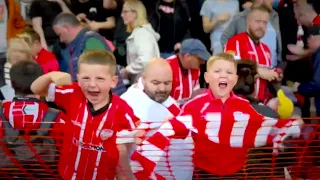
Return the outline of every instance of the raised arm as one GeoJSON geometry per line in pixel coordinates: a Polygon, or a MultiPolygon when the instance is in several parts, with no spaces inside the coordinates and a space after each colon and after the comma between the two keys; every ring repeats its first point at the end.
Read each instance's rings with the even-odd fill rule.
{"type": "Polygon", "coordinates": [[[32,83],[31,87],[31,91],[36,94],[41,95],[46,95],[48,94],[49,86],[52,82],[53,83],[57,86],[68,85],[72,84],[72,80],[70,74],[62,72],[51,72],[41,76],[32,83]]]}

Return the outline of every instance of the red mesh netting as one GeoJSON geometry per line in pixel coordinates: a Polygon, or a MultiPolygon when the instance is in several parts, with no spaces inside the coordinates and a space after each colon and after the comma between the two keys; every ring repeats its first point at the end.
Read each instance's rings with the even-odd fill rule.
{"type": "MultiPolygon", "coordinates": [[[[316,122],[315,124],[304,125],[302,129],[302,136],[298,139],[287,139],[284,144],[285,149],[277,154],[272,153],[273,149],[270,147],[265,147],[250,149],[247,158],[245,165],[238,173],[228,176],[221,177],[213,175],[193,167],[192,158],[192,148],[183,149],[182,147],[193,147],[181,144],[170,150],[167,150],[165,158],[160,159],[154,158],[155,161],[162,161],[163,167],[157,168],[150,178],[151,179],[171,179],[177,179],[173,171],[184,174],[193,174],[193,179],[273,179],[284,179],[286,170],[292,179],[300,178],[309,179],[320,179],[320,145],[319,126],[316,122]],[[165,176],[159,176],[159,174],[168,174],[165,176]],[[176,158],[170,160],[169,156],[176,158]]],[[[60,156],[59,152],[62,146],[63,136],[61,133],[49,133],[55,135],[41,136],[33,136],[29,133],[30,137],[26,138],[26,132],[20,132],[19,136],[2,136],[1,140],[0,157],[0,179],[59,179],[57,170],[58,166],[58,161],[60,156]]],[[[138,164],[132,163],[131,164],[139,180],[139,171],[147,167],[137,167],[144,165],[138,164]]],[[[158,150],[153,152],[152,149],[138,149],[140,151],[150,151],[144,154],[150,156],[159,154],[158,150]]]]}

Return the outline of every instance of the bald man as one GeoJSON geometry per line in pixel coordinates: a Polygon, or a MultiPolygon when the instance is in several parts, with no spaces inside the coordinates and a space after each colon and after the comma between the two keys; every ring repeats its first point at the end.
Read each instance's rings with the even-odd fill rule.
{"type": "MultiPolygon", "coordinates": [[[[131,106],[135,114],[141,121],[139,128],[149,127],[155,130],[162,125],[164,121],[173,116],[177,116],[180,112],[180,109],[176,101],[170,95],[172,87],[172,72],[171,67],[166,60],[159,58],[154,58],[148,62],[142,75],[138,82],[130,87],[121,97],[123,99],[131,106]]],[[[192,167],[191,156],[187,156],[183,153],[192,154],[193,150],[189,148],[193,141],[191,137],[184,140],[172,140],[171,144],[176,147],[177,147],[176,141],[183,150],[182,152],[176,149],[170,150],[170,146],[169,148],[170,154],[176,155],[173,157],[166,157],[162,156],[158,158],[168,162],[171,169],[163,170],[163,168],[167,168],[168,166],[162,168],[162,172],[155,171],[154,173],[161,176],[161,174],[166,171],[174,171],[168,176],[162,176],[165,179],[192,179],[192,167]],[[187,163],[178,166],[170,163],[174,161],[187,163]],[[185,171],[186,166],[190,166],[190,171],[186,172],[185,171]]],[[[136,161],[132,161],[132,167],[137,179],[149,179],[150,174],[142,172],[143,170],[138,170],[140,165],[136,161]]],[[[143,153],[137,157],[142,157],[151,161],[159,154],[159,149],[150,145],[147,153],[143,153]],[[158,153],[152,154],[153,150],[158,153]]],[[[149,131],[144,135],[149,138],[155,131],[149,131]]],[[[132,155],[138,154],[142,151],[137,151],[132,155]]]]}

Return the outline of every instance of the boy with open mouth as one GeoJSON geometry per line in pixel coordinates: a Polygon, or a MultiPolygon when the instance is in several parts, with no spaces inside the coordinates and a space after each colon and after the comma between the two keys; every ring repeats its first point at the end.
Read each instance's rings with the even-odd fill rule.
{"type": "Polygon", "coordinates": [[[70,74],[59,72],[51,72],[38,78],[32,83],[31,90],[37,94],[47,94],[47,100],[52,101],[65,110],[67,115],[70,120],[66,122],[66,131],[59,164],[59,173],[62,178],[66,180],[75,179],[110,179],[114,180],[115,176],[119,179],[133,179],[133,175],[129,163],[127,148],[134,140],[131,132],[140,121],[134,116],[133,111],[126,102],[110,92],[117,85],[116,67],[116,61],[114,57],[110,52],[102,50],[92,50],[81,54],[78,64],[79,69],[77,77],[78,83],[71,84],[72,80],[70,74]]]}
{"type": "MultiPolygon", "coordinates": [[[[235,179],[238,179],[239,172],[247,171],[244,166],[247,160],[248,152],[250,148],[273,145],[275,153],[282,147],[282,142],[289,136],[298,137],[300,133],[300,126],[304,123],[300,120],[290,119],[286,120],[268,119],[255,111],[247,100],[241,98],[235,95],[232,91],[237,81],[237,63],[233,56],[229,54],[222,53],[210,58],[207,63],[207,71],[205,74],[205,80],[209,85],[209,89],[204,93],[197,96],[183,106],[180,115],[164,123],[157,132],[150,139],[156,140],[153,146],[160,147],[165,152],[166,145],[169,145],[168,138],[176,138],[185,139],[191,130],[194,142],[194,148],[193,161],[195,168],[201,172],[194,172],[194,179],[208,179],[208,177],[214,177],[231,176],[235,179]]],[[[147,167],[152,170],[153,166],[147,167]]]]}

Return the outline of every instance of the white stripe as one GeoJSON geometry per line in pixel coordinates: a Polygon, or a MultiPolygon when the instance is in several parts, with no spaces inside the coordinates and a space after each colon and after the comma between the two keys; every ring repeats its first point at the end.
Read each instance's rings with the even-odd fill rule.
{"type": "Polygon", "coordinates": [[[219,137],[220,128],[221,124],[221,113],[208,113],[205,115],[205,119],[209,122],[206,123],[206,128],[205,132],[208,136],[208,139],[212,141],[213,142],[218,143],[220,142],[219,137]]]}
{"type": "MultiPolygon", "coordinates": [[[[98,151],[97,157],[96,160],[95,167],[93,175],[92,180],[95,180],[97,176],[97,169],[99,166],[102,154],[102,151],[98,151]]],[[[102,144],[99,145],[102,146],[102,144]]]]}
{"type": "MultiPolygon", "coordinates": [[[[182,73],[180,67],[179,68],[179,79],[180,83],[179,87],[180,85],[180,90],[178,100],[182,99],[183,89],[182,77],[182,73]]],[[[178,58],[177,60],[179,61],[178,58]]]]}
{"type": "Polygon", "coordinates": [[[192,95],[193,89],[192,74],[191,70],[189,68],[188,72],[188,76],[189,90],[189,96],[186,98],[190,98],[192,95]]]}
{"type": "Polygon", "coordinates": [[[129,123],[131,128],[134,129],[135,127],[135,125],[132,119],[128,114],[127,112],[125,115],[125,116],[129,123]]]}
{"type": "Polygon", "coordinates": [[[245,121],[238,121],[234,122],[233,128],[231,133],[230,142],[230,146],[233,147],[243,147],[244,136],[246,131],[246,129],[248,125],[248,121],[247,120],[245,121]]]}
{"type": "MultiPolygon", "coordinates": [[[[88,107],[84,106],[84,116],[83,116],[81,128],[79,138],[79,142],[83,142],[84,131],[85,131],[87,121],[88,117],[88,113],[87,108],[88,107]]],[[[74,172],[72,178],[72,180],[75,180],[77,175],[77,172],[81,156],[81,152],[82,148],[81,146],[78,146],[78,150],[75,163],[74,168],[74,172]]]]}
{"type": "Polygon", "coordinates": [[[236,40],[236,54],[237,52],[236,56],[241,58],[241,54],[239,42],[240,41],[236,40]]]}
{"type": "Polygon", "coordinates": [[[107,111],[102,119],[102,121],[100,123],[96,132],[96,136],[99,137],[101,131],[107,119],[109,111],[112,106],[112,104],[111,102],[107,111]]]}
{"type": "Polygon", "coordinates": [[[13,107],[15,103],[10,103],[9,114],[9,123],[10,123],[13,128],[14,126],[14,122],[13,111],[13,107]]]}
{"type": "Polygon", "coordinates": [[[176,103],[176,101],[170,96],[169,96],[166,101],[165,101],[161,104],[168,108],[169,107],[172,105],[175,105],[176,103]]]}
{"type": "Polygon", "coordinates": [[[153,162],[159,162],[161,158],[165,155],[165,151],[164,151],[161,149],[160,149],[156,146],[152,144],[147,141],[143,141],[143,145],[141,145],[141,150],[142,150],[141,154],[148,159],[153,162]]]}

